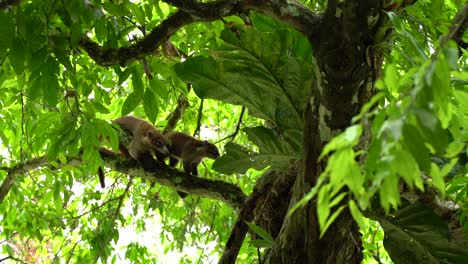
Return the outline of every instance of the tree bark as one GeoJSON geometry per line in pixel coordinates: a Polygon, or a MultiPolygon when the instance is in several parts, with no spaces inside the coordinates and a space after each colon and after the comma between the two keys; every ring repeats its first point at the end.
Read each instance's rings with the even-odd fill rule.
{"type": "MultiPolygon", "coordinates": [[[[379,74],[382,63],[382,57],[372,52],[373,37],[377,29],[386,22],[381,12],[383,1],[367,0],[363,1],[329,1],[327,9],[323,17],[322,29],[317,38],[309,39],[315,53],[313,84],[310,90],[304,121],[305,126],[304,131],[302,162],[292,192],[290,208],[302,198],[314,185],[326,166],[326,158],[317,163],[322,148],[332,137],[350,125],[353,117],[374,93],[374,81],[379,74]]],[[[313,199],[308,205],[297,210],[285,220],[271,252],[270,263],[360,263],[362,259],[362,244],[358,227],[348,211],[344,210],[321,239],[317,216],[316,203],[313,199]]]]}

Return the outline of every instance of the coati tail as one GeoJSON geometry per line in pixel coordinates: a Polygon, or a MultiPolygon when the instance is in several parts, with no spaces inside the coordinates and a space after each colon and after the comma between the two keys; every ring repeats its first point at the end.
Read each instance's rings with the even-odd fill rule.
{"type": "Polygon", "coordinates": [[[102,167],[99,167],[98,170],[98,174],[101,187],[101,188],[105,188],[105,177],[102,167]]]}

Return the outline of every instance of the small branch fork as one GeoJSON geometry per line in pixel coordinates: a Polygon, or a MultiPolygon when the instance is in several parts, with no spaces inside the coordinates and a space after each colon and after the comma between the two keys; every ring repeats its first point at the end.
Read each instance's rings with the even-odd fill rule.
{"type": "Polygon", "coordinates": [[[245,106],[243,106],[241,112],[241,113],[238,120],[235,131],[230,135],[229,135],[215,143],[218,143],[225,140],[229,138],[230,138],[232,142],[237,135],[240,130],[240,125],[242,124],[242,120],[245,112],[245,106]]]}

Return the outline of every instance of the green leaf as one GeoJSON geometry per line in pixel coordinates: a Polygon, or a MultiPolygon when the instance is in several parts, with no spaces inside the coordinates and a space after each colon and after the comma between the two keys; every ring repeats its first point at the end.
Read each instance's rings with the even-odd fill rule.
{"type": "Polygon", "coordinates": [[[123,116],[127,115],[128,114],[134,110],[140,103],[141,101],[141,97],[140,97],[135,93],[131,93],[126,99],[122,107],[121,114],[123,116]]]}
{"type": "Polygon", "coordinates": [[[385,248],[394,262],[398,264],[423,263],[464,263],[468,257],[468,250],[458,246],[448,240],[449,235],[447,223],[431,210],[418,202],[417,203],[406,206],[393,214],[394,217],[387,219],[380,219],[379,221],[385,233],[384,244],[385,248]]]}
{"type": "Polygon", "coordinates": [[[256,117],[273,121],[285,136],[289,135],[290,131],[294,131],[300,134],[303,126],[302,119],[308,89],[310,85],[311,67],[299,59],[287,56],[282,45],[289,46],[291,41],[286,35],[275,33],[263,33],[251,28],[244,28],[240,32],[240,39],[232,32],[224,31],[222,37],[226,44],[216,51],[215,59],[200,57],[191,58],[180,64],[176,64],[174,68],[179,77],[188,82],[192,83],[195,92],[201,98],[211,98],[232,104],[246,106],[250,114],[256,117]]]}
{"type": "Polygon", "coordinates": [[[330,226],[341,213],[346,207],[345,205],[342,205],[333,213],[323,226],[320,226],[320,238],[324,237],[323,236],[326,232],[330,226]]]}
{"type": "Polygon", "coordinates": [[[90,100],[91,103],[96,111],[97,111],[101,113],[106,114],[110,113],[110,111],[103,105],[98,101],[96,100],[90,100]]]}
{"type": "Polygon", "coordinates": [[[399,80],[399,75],[396,68],[394,64],[388,64],[390,65],[386,65],[385,70],[384,80],[385,84],[388,89],[390,93],[394,93],[398,92],[399,86],[398,82],[399,80]]]}
{"type": "Polygon", "coordinates": [[[104,9],[111,14],[115,16],[120,17],[127,16],[128,11],[127,10],[123,5],[120,5],[109,2],[105,2],[103,5],[104,9]]]}
{"type": "Polygon", "coordinates": [[[397,172],[404,180],[408,185],[411,189],[415,184],[418,189],[424,192],[424,187],[423,182],[421,178],[421,173],[419,169],[416,161],[411,154],[403,149],[397,149],[395,155],[395,159],[392,165],[394,166],[393,170],[397,172]]]}
{"type": "Polygon", "coordinates": [[[358,224],[361,229],[364,229],[366,226],[365,222],[365,218],[356,203],[352,200],[350,200],[348,204],[351,214],[353,218],[358,224]]]}
{"type": "Polygon", "coordinates": [[[11,16],[12,12],[9,13],[5,12],[1,12],[0,15],[0,35],[5,37],[0,38],[0,50],[5,50],[11,47],[14,39],[15,33],[14,19],[11,16]]]}
{"type": "Polygon", "coordinates": [[[56,106],[57,102],[58,102],[59,90],[59,83],[57,77],[54,75],[47,75],[43,77],[43,87],[42,85],[44,98],[46,102],[49,106],[56,106]]]}
{"type": "Polygon", "coordinates": [[[447,103],[452,95],[453,93],[453,89],[450,84],[450,74],[448,64],[444,56],[439,55],[437,61],[430,66],[435,68],[427,71],[427,75],[433,74],[430,76],[426,76],[426,80],[430,80],[428,84],[432,90],[434,100],[435,110],[443,128],[447,128],[451,119],[452,115],[451,104],[447,103]]]}
{"type": "Polygon", "coordinates": [[[260,152],[257,156],[256,160],[259,161],[263,159],[262,163],[266,163],[276,169],[280,170],[285,169],[289,166],[292,159],[299,159],[299,150],[294,150],[292,146],[287,142],[281,139],[275,135],[273,131],[262,126],[256,126],[258,127],[245,128],[244,130],[249,138],[254,144],[258,146],[260,152]]]}
{"type": "Polygon", "coordinates": [[[331,188],[332,186],[328,184],[324,186],[319,190],[317,202],[317,215],[320,228],[322,230],[325,225],[329,215],[330,215],[330,211],[331,209],[329,205],[330,199],[331,199],[330,194],[331,188]]]}
{"type": "MultiPolygon", "coordinates": [[[[379,195],[381,204],[387,212],[390,210],[390,206],[396,207],[400,202],[400,197],[398,179],[397,175],[393,174],[393,172],[386,172],[380,171],[377,173],[385,173],[386,175],[382,177],[383,179],[384,177],[383,182],[379,191],[379,195]]],[[[379,177],[378,174],[377,177],[379,177]]]]}
{"type": "Polygon", "coordinates": [[[266,241],[272,244],[274,243],[274,240],[272,236],[265,230],[258,226],[252,222],[246,222],[246,223],[253,232],[254,232],[266,241]]]}
{"type": "Polygon", "coordinates": [[[144,86],[142,79],[143,74],[136,68],[134,68],[132,72],[132,82],[134,90],[133,94],[134,93],[140,97],[142,97],[145,91],[144,86]]]}
{"type": "MultiPolygon", "coordinates": [[[[419,167],[423,170],[428,171],[430,166],[430,159],[428,150],[425,145],[424,139],[423,137],[415,126],[411,124],[406,124],[403,128],[403,142],[404,148],[410,152],[412,157],[417,161],[419,167]]],[[[416,185],[418,188],[420,186],[416,185]]]]}
{"type": "Polygon", "coordinates": [[[226,154],[216,159],[214,163],[212,168],[217,171],[226,174],[240,173],[242,174],[246,172],[249,168],[260,170],[264,168],[268,165],[264,159],[257,160],[257,157],[251,152],[240,145],[232,142],[228,142],[224,147],[226,154]]]}
{"type": "Polygon", "coordinates": [[[349,127],[343,132],[337,136],[334,137],[323,149],[321,154],[320,155],[319,160],[321,159],[332,151],[337,150],[341,148],[351,147],[356,145],[362,133],[362,126],[360,125],[354,125],[349,127]]]}
{"type": "Polygon", "coordinates": [[[17,75],[23,74],[25,66],[26,56],[27,49],[26,48],[23,42],[23,41],[18,38],[14,38],[13,43],[9,57],[10,61],[11,64],[17,75]]]}
{"type": "Polygon", "coordinates": [[[107,32],[107,22],[105,18],[102,18],[96,22],[95,27],[95,35],[97,40],[102,43],[103,42],[106,40],[107,32]]]}
{"type": "Polygon", "coordinates": [[[159,106],[158,101],[153,93],[150,89],[146,89],[143,99],[144,110],[146,115],[153,124],[156,120],[158,113],[159,106]]]}

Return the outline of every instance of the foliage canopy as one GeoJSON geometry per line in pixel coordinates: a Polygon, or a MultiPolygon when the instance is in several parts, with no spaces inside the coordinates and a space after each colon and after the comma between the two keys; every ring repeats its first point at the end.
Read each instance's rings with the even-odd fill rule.
{"type": "MultiPolygon", "coordinates": [[[[270,170],[285,172],[298,161],[303,153],[304,116],[311,86],[321,75],[308,39],[288,25],[254,11],[247,14],[230,14],[223,18],[190,21],[180,27],[156,29],[177,15],[177,4],[183,10],[192,8],[173,1],[78,1],[12,1],[11,6],[0,7],[0,81],[0,202],[2,254],[13,260],[28,262],[161,262],[163,257],[177,259],[182,263],[215,262],[221,254],[245,199],[270,170]],[[165,167],[153,175],[142,171],[137,164],[119,158],[102,156],[99,149],[102,145],[118,152],[119,135],[110,121],[128,113],[148,120],[161,130],[179,130],[216,143],[223,155],[215,161],[206,160],[199,167],[201,180],[194,183],[186,180],[180,172],[165,167]],[[148,50],[148,42],[165,30],[174,31],[156,45],[157,49],[148,50]],[[101,165],[105,168],[107,187],[100,190],[96,172],[101,165]],[[183,200],[177,196],[175,189],[195,193],[183,200]],[[159,183],[151,188],[149,182],[159,183]]],[[[388,8],[380,14],[390,21],[374,33],[369,51],[384,55],[382,72],[375,84],[376,92],[344,131],[320,130],[320,136],[332,138],[321,151],[320,159],[328,161],[316,185],[295,206],[295,210],[311,201],[317,202],[318,221],[322,236],[344,210],[348,209],[361,227],[365,263],[385,262],[406,263],[461,263],[468,258],[466,238],[452,238],[446,221],[430,208],[412,200],[408,193],[431,193],[443,202],[449,203],[457,214],[456,224],[468,231],[468,179],[466,170],[468,133],[468,84],[466,35],[448,36],[454,16],[463,6],[461,1],[427,1],[419,1],[400,12],[388,8]]],[[[257,254],[268,254],[275,237],[254,223],[248,223],[254,238],[242,247],[237,261],[254,264],[257,254]]],[[[310,10],[319,13],[325,9],[326,1],[299,1],[310,10]]]]}

